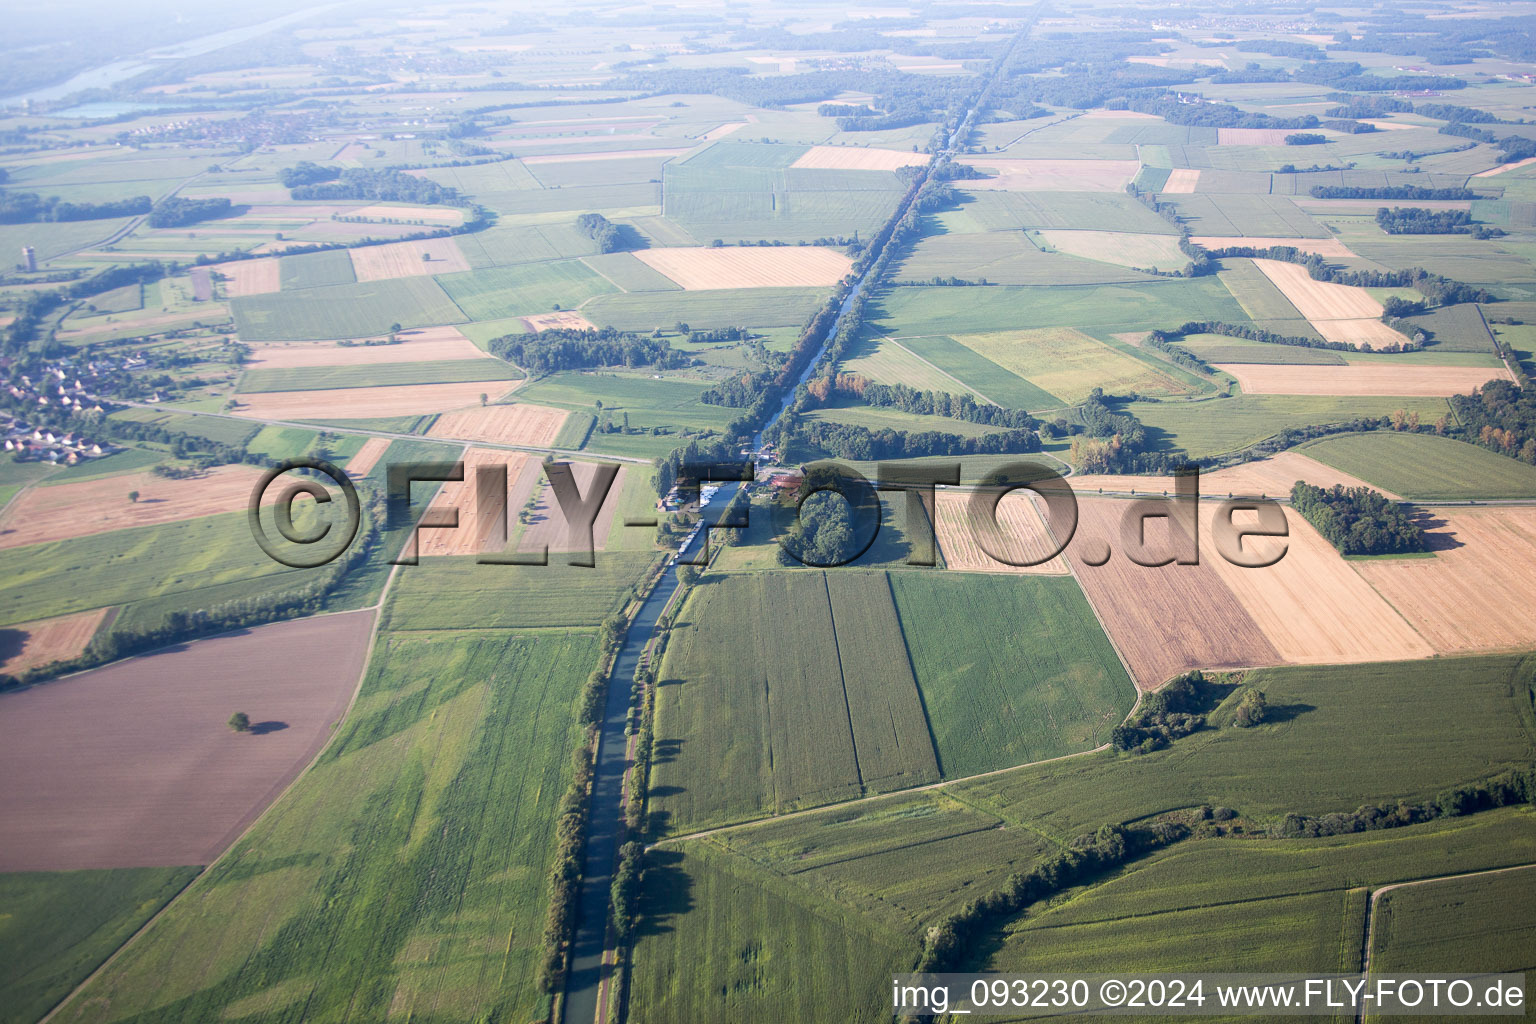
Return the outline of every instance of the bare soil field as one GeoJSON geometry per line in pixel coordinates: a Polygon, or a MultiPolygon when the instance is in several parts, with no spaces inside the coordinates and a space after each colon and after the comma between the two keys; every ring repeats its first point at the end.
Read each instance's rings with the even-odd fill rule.
{"type": "Polygon", "coordinates": [[[419,220],[434,224],[455,225],[462,223],[464,214],[458,208],[437,206],[427,207],[411,207],[376,204],[345,211],[348,215],[383,220],[390,219],[412,221],[419,220]]]}
{"type": "Polygon", "coordinates": [[[170,479],[147,472],[102,477],[78,482],[31,487],[15,498],[0,516],[0,550],[245,509],[261,471],[252,465],[218,466],[193,479],[170,479]],[[129,500],[130,491],[139,493],[138,501],[129,500]]]}
{"type": "Polygon", "coordinates": [[[75,657],[82,653],[113,608],[101,608],[58,617],[13,625],[0,629],[0,674],[16,676],[28,670],[75,657]]]}
{"type": "Polygon", "coordinates": [[[1200,170],[1180,168],[1172,170],[1161,191],[1170,194],[1193,194],[1196,190],[1200,175],[1200,170]]]}
{"type": "Polygon", "coordinates": [[[607,161],[643,158],[676,156],[687,151],[687,146],[659,149],[639,149],[608,152],[566,153],[540,155],[524,157],[520,161],[527,166],[562,163],[607,161]]]}
{"type": "MultiPolygon", "coordinates": [[[[1234,565],[1219,554],[1210,525],[1218,509],[1213,503],[1202,503],[1206,514],[1200,543],[1202,561],[1208,561],[1285,661],[1300,664],[1334,664],[1426,658],[1435,653],[1427,641],[1303,518],[1288,508],[1284,510],[1289,528],[1284,557],[1270,567],[1250,568],[1234,565]]],[[[1253,538],[1244,541],[1244,549],[1268,555],[1278,549],[1279,539],[1253,538]]],[[[1233,519],[1240,527],[1246,520],[1240,514],[1233,519]]]]}
{"type": "Polygon", "coordinates": [[[346,472],[350,477],[359,478],[368,474],[387,450],[392,442],[386,438],[371,437],[367,439],[361,448],[347,463],[346,472]]]}
{"type": "Polygon", "coordinates": [[[1293,134],[1294,130],[1284,129],[1239,128],[1218,128],[1218,146],[1283,146],[1287,135],[1293,134]]]}
{"type": "MultiPolygon", "coordinates": [[[[573,551],[584,545],[584,539],[580,542],[571,536],[567,523],[552,489],[546,483],[541,490],[519,544],[519,551],[530,552],[545,546],[552,552],[573,551]]],[[[628,470],[621,466],[597,514],[593,528],[593,543],[595,551],[603,548],[612,527],[616,509],[628,470]]],[[[582,495],[586,497],[597,467],[595,463],[571,462],[572,474],[582,495]]]]}
{"type": "Polygon", "coordinates": [[[1473,177],[1481,178],[1494,176],[1504,172],[1536,164],[1536,157],[1529,157],[1520,160],[1508,163],[1474,174],[1473,177]]]}
{"type": "Polygon", "coordinates": [[[462,440],[544,447],[551,445],[569,413],[563,409],[520,403],[509,405],[497,405],[464,409],[439,416],[428,432],[428,436],[462,440]]]}
{"type": "Polygon", "coordinates": [[[13,779],[27,775],[29,785],[0,788],[0,871],[62,870],[207,864],[232,842],[316,755],[343,714],[365,664],[375,612],[368,610],[282,622],[183,645],[0,697],[0,770],[13,779]],[[225,724],[235,710],[245,711],[256,728],[241,735],[225,724]],[[273,671],[273,651],[304,671],[273,671]]]}
{"type": "Polygon", "coordinates": [[[571,312],[557,312],[520,317],[522,321],[533,333],[548,329],[597,330],[596,325],[580,314],[571,312]]]}
{"type": "Polygon", "coordinates": [[[225,298],[273,293],[280,290],[279,260],[275,259],[251,259],[213,265],[211,269],[224,277],[222,287],[225,298]]]}
{"type": "MultiPolygon", "coordinates": [[[[1294,451],[1287,451],[1268,458],[1200,474],[1200,492],[1203,498],[1287,496],[1298,479],[1321,488],[1339,485],[1347,487],[1370,486],[1361,480],[1294,451]]],[[[1074,475],[1067,480],[1079,497],[1089,496],[1101,487],[1105,492],[1124,494],[1133,490],[1139,494],[1159,495],[1174,488],[1174,478],[1165,476],[1095,475],[1074,475]]],[[[1382,492],[1395,499],[1398,495],[1382,492]]]]}
{"type": "Polygon", "coordinates": [[[427,384],[324,390],[256,393],[241,396],[239,406],[232,413],[237,416],[260,419],[353,419],[416,415],[459,409],[478,404],[481,393],[488,394],[492,401],[509,392],[512,386],[504,381],[427,384]]]}
{"type": "Polygon", "coordinates": [[[990,546],[1019,561],[1038,559],[1056,546],[1032,497],[1025,492],[1010,492],[997,505],[997,528],[984,519],[973,523],[968,507],[973,492],[950,489],[936,490],[937,518],[936,529],[938,544],[946,567],[951,570],[1020,574],[1065,575],[1069,571],[1061,554],[1036,565],[1014,565],[993,559],[978,542],[978,535],[984,536],[990,546]]]}
{"type": "Polygon", "coordinates": [[[1354,566],[1441,654],[1532,646],[1536,641],[1536,618],[1528,612],[1536,595],[1536,508],[1487,508],[1483,509],[1430,509],[1423,523],[1436,556],[1431,559],[1376,559],[1354,562],[1354,566]]]}
{"type": "Polygon", "coordinates": [[[516,515],[526,502],[539,476],[541,463],[532,456],[517,452],[471,448],[463,454],[465,472],[463,482],[444,482],[428,508],[432,510],[458,510],[458,527],[453,529],[430,528],[418,529],[416,537],[419,557],[471,555],[504,550],[507,536],[500,533],[502,524],[512,531],[516,515]],[[482,507],[477,497],[477,468],[483,465],[505,465],[510,495],[505,506],[490,504],[482,507]]]}
{"type": "Polygon", "coordinates": [[[425,276],[471,270],[470,266],[453,237],[447,237],[359,247],[349,250],[356,280],[362,282],[412,276],[425,276]]]}
{"type": "Polygon", "coordinates": [[[1249,247],[1260,249],[1275,246],[1289,246],[1303,252],[1334,258],[1359,259],[1340,239],[1308,239],[1275,237],[1223,236],[1191,236],[1190,241],[1207,249],[1219,249],[1229,247],[1249,247]]]}
{"type": "MultiPolygon", "coordinates": [[[[398,331],[396,344],[365,344],[343,345],[336,342],[289,342],[252,345],[247,367],[265,369],[300,368],[487,358],[495,358],[475,345],[456,328],[444,326],[398,331]]],[[[383,336],[367,340],[382,342],[387,339],[383,336]]]]}
{"type": "MultiPolygon", "coordinates": [[[[1066,553],[1079,582],[1140,688],[1151,690],[1176,675],[1193,668],[1218,669],[1277,665],[1284,659],[1206,557],[1197,565],[1140,566],[1131,561],[1122,547],[1119,524],[1134,504],[1121,499],[1079,499],[1079,527],[1066,553]],[[1084,557],[1102,558],[1106,544],[1112,554],[1102,566],[1086,565],[1084,557]]],[[[1168,551],[1174,531],[1167,518],[1147,520],[1147,551],[1168,551]]]]}
{"type": "Polygon", "coordinates": [[[1017,191],[1122,192],[1141,167],[1137,160],[1012,159],[975,156],[958,161],[997,174],[994,178],[964,181],[966,188],[1017,191]]]}
{"type": "Polygon", "coordinates": [[[687,290],[706,290],[759,287],[830,286],[841,280],[852,269],[852,261],[840,252],[820,247],[779,247],[663,248],[636,251],[633,255],[687,290]]]}
{"type": "Polygon", "coordinates": [[[789,166],[796,168],[894,171],[905,166],[921,166],[927,164],[930,158],[928,154],[855,146],[814,146],[789,166]]]}
{"type": "Polygon", "coordinates": [[[1412,365],[1395,366],[1378,364],[1339,366],[1266,364],[1214,364],[1215,368],[1236,377],[1243,392],[1253,394],[1323,395],[1348,396],[1405,396],[1448,397],[1454,394],[1465,394],[1493,379],[1512,379],[1508,370],[1500,368],[1412,365]]]}

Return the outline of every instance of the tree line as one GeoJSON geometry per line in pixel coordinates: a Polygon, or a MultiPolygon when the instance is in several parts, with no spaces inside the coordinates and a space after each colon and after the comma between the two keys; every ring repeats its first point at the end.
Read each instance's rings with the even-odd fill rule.
{"type": "Polygon", "coordinates": [[[230,215],[233,207],[229,198],[188,199],[173,195],[154,204],[149,214],[148,225],[154,228],[175,228],[230,215]]]}
{"type": "Polygon", "coordinates": [[[1468,395],[1453,395],[1449,400],[1455,420],[1460,423],[1459,435],[1465,440],[1532,465],[1536,465],[1536,393],[1505,380],[1491,380],[1468,395]]]}
{"type": "Polygon", "coordinates": [[[289,188],[291,198],[298,200],[357,200],[435,205],[468,206],[469,202],[457,189],[442,185],[426,177],[409,174],[393,168],[379,169],[353,168],[340,169],[324,168],[301,172],[299,167],[284,170],[285,179],[300,182],[289,188]],[[334,176],[314,180],[317,173],[335,170],[334,176]]]}
{"type": "Polygon", "coordinates": [[[1042,446],[1035,430],[1017,429],[998,431],[975,438],[937,431],[904,431],[887,428],[874,430],[858,425],[815,420],[795,427],[784,443],[798,442],[839,459],[865,461],[940,456],[1026,453],[1039,451],[1042,446]]]}
{"type": "Polygon", "coordinates": [[[1331,199],[1424,200],[1467,200],[1479,198],[1478,194],[1472,190],[1461,187],[1435,188],[1411,185],[1385,186],[1341,186],[1320,185],[1311,187],[1310,193],[1314,198],[1331,199]]]}
{"type": "Polygon", "coordinates": [[[1390,234],[1468,234],[1480,239],[1502,236],[1506,233],[1501,229],[1473,223],[1471,213],[1463,210],[1435,210],[1407,207],[1388,208],[1384,207],[1377,210],[1375,218],[1378,226],[1390,234]]]}
{"type": "Polygon", "coordinates": [[[488,347],[493,354],[537,376],[563,370],[613,366],[677,369],[692,365],[694,357],[673,349],[667,339],[603,327],[594,329],[550,328],[531,334],[506,335],[491,340],[488,347]]]}
{"type": "Polygon", "coordinates": [[[97,203],[66,202],[55,196],[43,197],[35,193],[6,191],[0,194],[0,224],[13,224],[47,222],[66,222],[126,217],[149,213],[153,204],[149,196],[143,195],[119,200],[97,203]]]}
{"type": "Polygon", "coordinates": [[[1326,490],[1297,480],[1292,489],[1291,505],[1344,555],[1369,555],[1414,553],[1426,550],[1424,533],[1397,504],[1369,487],[1344,488],[1341,484],[1326,490]]]}

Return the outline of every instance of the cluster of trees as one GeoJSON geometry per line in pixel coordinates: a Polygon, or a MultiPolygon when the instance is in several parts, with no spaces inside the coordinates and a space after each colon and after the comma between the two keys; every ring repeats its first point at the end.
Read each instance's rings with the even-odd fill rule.
{"type": "Polygon", "coordinates": [[[98,203],[84,203],[66,202],[55,196],[43,197],[35,193],[6,191],[0,194],[0,224],[13,224],[43,222],[62,222],[126,217],[148,213],[152,207],[152,199],[143,195],[121,200],[98,203]]]}
{"type": "Polygon", "coordinates": [[[1125,105],[1128,109],[1163,117],[1171,123],[1186,126],[1312,130],[1319,126],[1319,119],[1313,115],[1284,118],[1258,113],[1249,112],[1228,104],[1213,102],[1183,103],[1176,94],[1164,93],[1132,96],[1125,105]]]}
{"type": "Polygon", "coordinates": [[[861,375],[852,373],[838,373],[834,376],[817,378],[807,386],[811,394],[823,402],[834,394],[858,398],[866,405],[899,409],[910,414],[942,416],[979,424],[1014,429],[1038,429],[1040,422],[1025,411],[977,402],[970,394],[955,395],[945,392],[919,390],[903,384],[887,385],[872,382],[861,375]]]}
{"type": "Polygon", "coordinates": [[[1427,200],[1464,200],[1478,198],[1478,194],[1469,189],[1460,187],[1432,188],[1412,185],[1384,186],[1329,186],[1322,185],[1311,187],[1310,193],[1314,198],[1333,199],[1427,200]]]}
{"type": "MultiPolygon", "coordinates": [[[[845,565],[861,553],[861,543],[854,524],[848,502],[836,493],[823,490],[809,495],[800,506],[799,516],[782,538],[776,553],[779,562],[788,566],[805,565],[825,567],[845,565]]],[[[801,493],[813,489],[810,474],[802,485],[801,493]]]]}
{"type": "Polygon", "coordinates": [[[412,203],[424,205],[468,205],[468,200],[456,189],[442,185],[428,178],[409,174],[392,168],[385,169],[348,168],[339,171],[334,179],[297,185],[290,188],[291,198],[306,200],[358,200],[412,203]]]}
{"type": "Polygon", "coordinates": [[[1320,816],[1289,813],[1271,829],[1271,834],[1278,838],[1316,838],[1407,826],[1446,817],[1457,817],[1495,808],[1536,802],[1536,766],[1506,771],[1493,777],[1444,790],[1433,800],[1417,804],[1400,802],[1394,806],[1365,805],[1351,813],[1337,813],[1320,816]]]}
{"type": "Polygon", "coordinates": [[[277,175],[282,186],[289,189],[336,180],[340,175],[342,168],[322,165],[306,160],[292,167],[282,168],[277,175]]]}
{"type": "Polygon", "coordinates": [[[1285,144],[1291,146],[1317,145],[1327,143],[1327,137],[1317,133],[1293,133],[1285,136],[1285,144]]]}
{"type": "Polygon", "coordinates": [[[512,334],[493,339],[488,346],[493,354],[522,368],[534,376],[565,370],[607,366],[642,367],[675,369],[693,364],[693,357],[672,349],[668,339],[615,330],[610,327],[587,330],[554,327],[531,334],[512,334]]]}
{"type": "Polygon", "coordinates": [[[1157,691],[1145,695],[1135,714],[1111,731],[1111,742],[1119,750],[1142,754],[1167,746],[1173,741],[1204,727],[1207,713],[1219,689],[1209,682],[1201,671],[1195,670],[1176,679],[1157,691]]]}
{"type": "Polygon", "coordinates": [[[941,456],[1026,453],[1039,451],[1041,446],[1038,434],[1030,429],[1004,430],[972,438],[939,431],[912,432],[887,429],[872,431],[867,427],[816,420],[797,428],[798,440],[835,458],[850,460],[878,460],[941,456]]]}
{"type": "Polygon", "coordinates": [[[620,251],[627,248],[620,228],[601,214],[593,213],[584,213],[577,217],[576,223],[579,230],[597,244],[600,253],[610,253],[620,251]]]}
{"type": "Polygon", "coordinates": [[[1291,497],[1292,506],[1344,555],[1372,555],[1422,552],[1426,549],[1423,532],[1398,505],[1369,487],[1344,488],[1341,484],[1326,490],[1297,480],[1292,489],[1291,497]]]}
{"type": "Polygon", "coordinates": [[[1536,394],[1509,381],[1492,380],[1468,395],[1454,395],[1449,399],[1455,419],[1461,424],[1461,437],[1465,440],[1536,466],[1536,394]]]}
{"type": "Polygon", "coordinates": [[[173,228],[230,215],[233,209],[231,201],[227,198],[190,199],[172,196],[154,204],[149,213],[148,224],[154,228],[173,228]]]}
{"type": "Polygon", "coordinates": [[[667,494],[678,481],[679,472],[682,465],[720,464],[739,463],[742,458],[739,452],[739,443],[724,439],[704,441],[696,439],[655,460],[653,480],[658,496],[667,494]]]}
{"type": "Polygon", "coordinates": [[[1470,234],[1478,238],[1496,237],[1505,234],[1501,229],[1474,224],[1470,212],[1462,210],[1435,210],[1405,207],[1391,208],[1384,207],[1377,210],[1375,218],[1378,226],[1390,234],[1470,234]]]}
{"type": "Polygon", "coordinates": [[[1536,140],[1514,135],[1500,137],[1489,131],[1458,123],[1454,123],[1442,127],[1439,133],[1472,139],[1476,142],[1488,143],[1499,147],[1499,161],[1507,163],[1527,158],[1536,155],[1536,140]]]}
{"type": "Polygon", "coordinates": [[[1250,728],[1263,722],[1268,714],[1267,698],[1264,692],[1255,688],[1250,688],[1244,693],[1234,712],[1233,725],[1240,728],[1250,728]]]}

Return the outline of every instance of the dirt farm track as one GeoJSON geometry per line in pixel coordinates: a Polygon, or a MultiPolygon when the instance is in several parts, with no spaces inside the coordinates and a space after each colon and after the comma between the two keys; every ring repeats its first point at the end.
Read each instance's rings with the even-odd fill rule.
{"type": "Polygon", "coordinates": [[[375,612],[366,610],[278,623],[182,645],[0,697],[0,769],[8,779],[28,778],[28,784],[0,789],[0,872],[192,865],[209,863],[251,823],[321,749],[345,710],[366,660],[375,612]],[[243,735],[225,725],[234,711],[245,711],[256,728],[243,735]],[[284,670],[273,672],[273,653],[281,650],[284,670]]]}

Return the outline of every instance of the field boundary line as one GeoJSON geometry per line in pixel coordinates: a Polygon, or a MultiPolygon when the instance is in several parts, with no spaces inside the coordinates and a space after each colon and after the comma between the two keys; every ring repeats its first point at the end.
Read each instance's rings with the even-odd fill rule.
{"type": "Polygon", "coordinates": [[[828,603],[829,618],[831,622],[834,642],[834,647],[839,663],[839,680],[844,702],[845,719],[849,728],[850,745],[855,763],[855,769],[861,792],[864,790],[865,784],[858,752],[858,745],[851,717],[851,707],[848,697],[845,673],[843,667],[839,642],[837,638],[836,616],[825,571],[823,569],[822,574],[824,594],[828,603]]]}
{"type": "MultiPolygon", "coordinates": [[[[350,717],[372,664],[383,617],[384,604],[400,567],[397,563],[391,569],[376,604],[350,612],[371,611],[373,615],[368,651],[349,700],[328,739],[296,776],[222,852],[189,880],[187,884],[146,921],[39,1020],[38,1024],[47,1024],[81,992],[111,966],[142,936],[146,933],[190,891],[230,855],[285,799],[319,762],[336,742],[340,734],[340,726],[350,717]]],[[[348,614],[341,611],[321,614],[348,614]]]]}
{"type": "Polygon", "coordinates": [[[948,372],[939,367],[898,341],[893,337],[881,336],[881,342],[888,342],[930,368],[940,375],[956,384],[962,389],[970,392],[988,403],[1001,408],[1001,404],[948,372]]]}

